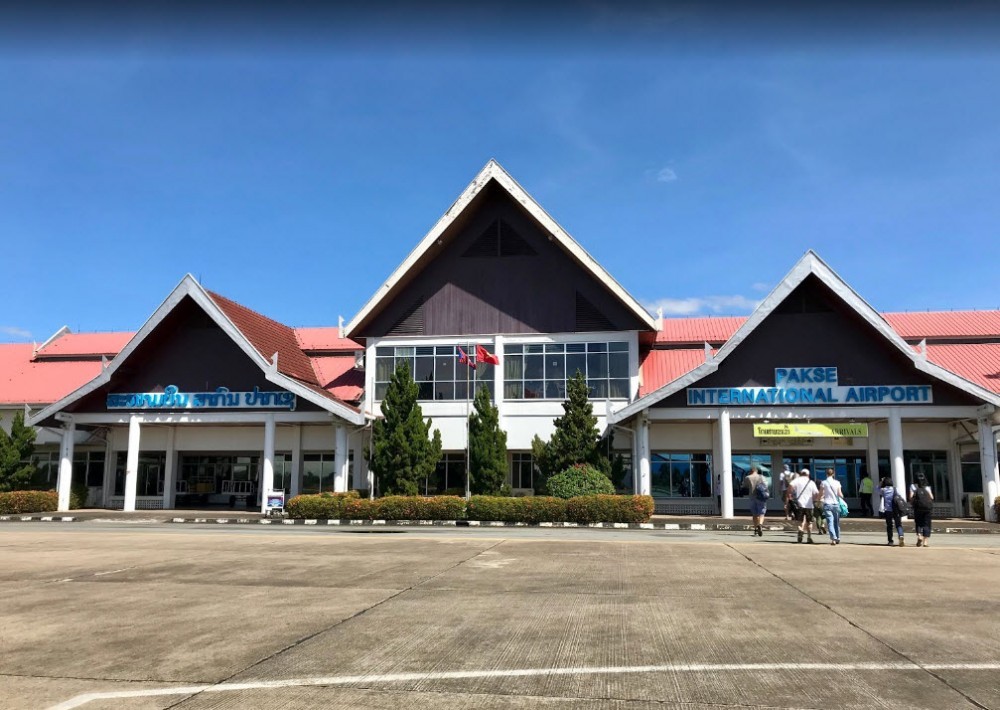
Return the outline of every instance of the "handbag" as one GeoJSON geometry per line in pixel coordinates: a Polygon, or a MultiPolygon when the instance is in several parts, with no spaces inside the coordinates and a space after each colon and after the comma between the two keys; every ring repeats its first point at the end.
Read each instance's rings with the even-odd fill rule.
{"type": "Polygon", "coordinates": [[[840,517],[847,517],[849,514],[849,509],[845,500],[839,499],[838,504],[839,502],[840,517]]]}

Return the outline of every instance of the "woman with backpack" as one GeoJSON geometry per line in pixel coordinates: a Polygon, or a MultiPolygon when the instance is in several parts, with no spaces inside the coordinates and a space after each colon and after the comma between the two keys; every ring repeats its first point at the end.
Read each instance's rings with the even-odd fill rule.
{"type": "Polygon", "coordinates": [[[900,509],[899,502],[906,503],[902,496],[898,496],[890,477],[882,477],[878,491],[881,498],[884,511],[884,515],[889,546],[893,546],[893,529],[897,532],[900,547],[905,546],[903,525],[901,519],[904,512],[900,509]]]}
{"type": "Polygon", "coordinates": [[[925,475],[920,471],[915,477],[915,483],[910,485],[909,498],[913,511],[917,537],[917,547],[929,547],[929,538],[931,534],[931,521],[934,497],[925,475]]]}
{"type": "Polygon", "coordinates": [[[748,490],[750,512],[752,516],[754,529],[754,535],[762,537],[762,527],[766,510],[767,501],[769,497],[769,491],[766,481],[759,471],[757,467],[752,467],[749,474],[744,480],[744,488],[748,490]]]}

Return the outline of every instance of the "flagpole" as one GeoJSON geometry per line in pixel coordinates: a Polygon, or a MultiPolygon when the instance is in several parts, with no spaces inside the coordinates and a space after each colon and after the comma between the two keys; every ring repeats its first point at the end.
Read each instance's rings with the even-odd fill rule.
{"type": "Polygon", "coordinates": [[[471,496],[470,485],[471,473],[470,448],[470,427],[469,422],[470,418],[471,400],[469,389],[469,382],[471,366],[467,365],[466,370],[467,400],[466,423],[466,465],[465,488],[465,496],[466,500],[470,500],[471,496]]]}

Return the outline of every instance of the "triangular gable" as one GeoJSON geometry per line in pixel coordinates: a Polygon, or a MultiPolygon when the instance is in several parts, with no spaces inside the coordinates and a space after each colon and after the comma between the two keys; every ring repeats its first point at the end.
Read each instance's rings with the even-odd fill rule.
{"type": "Polygon", "coordinates": [[[897,350],[921,372],[985,402],[1000,406],[1000,396],[981,387],[932,362],[906,342],[877,311],[858,294],[813,251],[809,250],[717,352],[696,368],[613,414],[609,419],[613,422],[623,421],[664,399],[696,383],[719,369],[720,364],[784,302],[786,298],[810,276],[814,276],[850,309],[882,336],[889,345],[897,350]]]}
{"type": "Polygon", "coordinates": [[[112,376],[138,347],[185,298],[193,300],[263,372],[266,380],[354,424],[363,424],[365,419],[363,414],[322,390],[307,356],[295,347],[289,347],[287,337],[295,344],[295,331],[282,325],[218,295],[210,294],[188,273],[121,351],[99,375],[89,382],[31,417],[30,424],[36,425],[110,382],[112,376]],[[258,349],[276,347],[270,358],[258,349]],[[250,332],[256,342],[252,341],[237,322],[250,332]],[[282,356],[289,361],[287,365],[282,365],[282,356]]]}
{"type": "Polygon", "coordinates": [[[655,330],[655,322],[650,314],[513,179],[496,161],[491,159],[446,212],[355,316],[345,328],[345,334],[349,336],[370,321],[381,309],[386,299],[394,296],[397,289],[422,262],[428,252],[445,232],[462,214],[473,201],[490,183],[495,181],[545,230],[552,235],[556,243],[610,292],[632,314],[650,330],[655,330]]]}

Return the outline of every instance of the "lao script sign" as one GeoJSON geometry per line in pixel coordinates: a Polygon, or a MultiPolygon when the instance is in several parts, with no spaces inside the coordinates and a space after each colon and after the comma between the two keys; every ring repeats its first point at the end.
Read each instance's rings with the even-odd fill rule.
{"type": "Polygon", "coordinates": [[[213,392],[196,392],[190,393],[180,392],[176,386],[168,385],[162,393],[108,393],[106,404],[108,409],[239,409],[278,408],[294,411],[296,406],[296,394],[284,391],[261,391],[258,387],[254,387],[253,391],[231,392],[228,388],[220,387],[213,392]]]}

